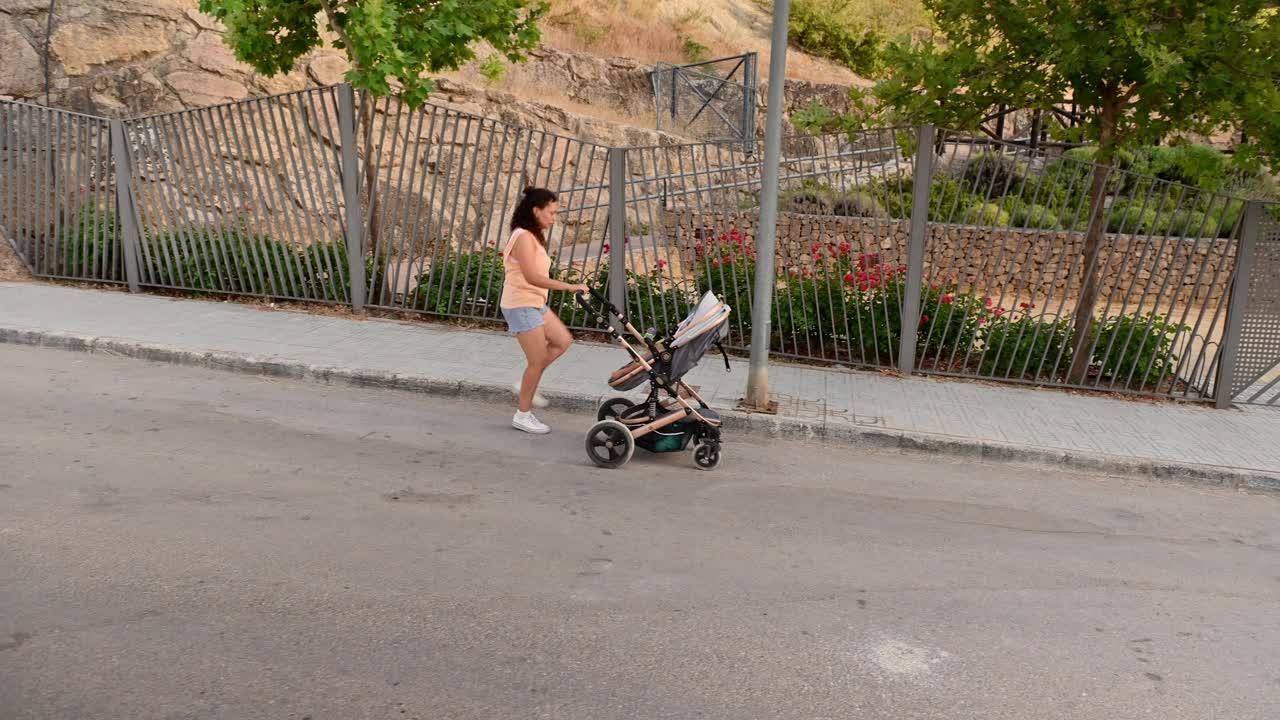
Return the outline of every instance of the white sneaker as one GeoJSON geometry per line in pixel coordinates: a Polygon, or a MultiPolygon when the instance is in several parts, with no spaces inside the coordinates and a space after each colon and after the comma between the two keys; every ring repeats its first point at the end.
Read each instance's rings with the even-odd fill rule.
{"type": "MultiPolygon", "coordinates": [[[[542,409],[549,406],[549,401],[539,393],[535,391],[532,404],[536,408],[542,409]]],[[[522,381],[518,381],[512,385],[512,390],[518,399],[521,391],[522,381]]]]}
{"type": "Polygon", "coordinates": [[[513,427],[517,429],[531,434],[540,435],[551,433],[551,428],[543,423],[531,412],[521,412],[517,411],[513,418],[512,423],[513,427]]]}

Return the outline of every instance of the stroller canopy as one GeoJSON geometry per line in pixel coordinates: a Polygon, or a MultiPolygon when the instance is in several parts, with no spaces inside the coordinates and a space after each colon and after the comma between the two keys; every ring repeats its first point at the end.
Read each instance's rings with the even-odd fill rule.
{"type": "MultiPolygon", "coordinates": [[[[678,325],[669,348],[673,351],[670,372],[666,380],[670,383],[675,383],[696,366],[705,353],[728,335],[728,321],[731,309],[709,291],[684,320],[678,325]]],[[[610,379],[610,385],[616,390],[630,390],[642,384],[647,377],[643,366],[638,360],[627,364],[615,372],[610,379]]],[[[647,352],[643,357],[648,363],[653,360],[647,352]]]]}

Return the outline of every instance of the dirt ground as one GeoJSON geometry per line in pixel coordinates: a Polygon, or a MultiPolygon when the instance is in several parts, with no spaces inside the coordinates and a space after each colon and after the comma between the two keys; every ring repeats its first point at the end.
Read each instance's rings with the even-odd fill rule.
{"type": "Polygon", "coordinates": [[[32,279],[23,263],[6,240],[0,238],[0,282],[26,281],[32,279]]]}

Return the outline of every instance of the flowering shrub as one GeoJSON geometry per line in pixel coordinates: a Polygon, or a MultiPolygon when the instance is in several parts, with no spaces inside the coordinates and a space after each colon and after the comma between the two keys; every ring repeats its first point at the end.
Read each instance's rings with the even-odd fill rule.
{"type": "Polygon", "coordinates": [[[1092,358],[1102,378],[1124,387],[1139,388],[1158,384],[1170,378],[1180,357],[1173,351],[1178,334],[1190,330],[1187,326],[1170,323],[1163,316],[1151,314],[1133,314],[1108,318],[1098,329],[1092,358]]]}
{"type": "Polygon", "coordinates": [[[721,298],[733,308],[734,324],[744,329],[751,327],[751,300],[754,288],[756,260],[755,244],[735,228],[710,241],[697,243],[694,248],[697,269],[695,279],[699,295],[710,291],[721,298]]]}
{"type": "Polygon", "coordinates": [[[1024,303],[1021,311],[1005,315],[990,323],[983,332],[984,351],[978,373],[984,377],[1050,379],[1064,374],[1071,364],[1071,324],[1067,319],[1047,320],[1030,316],[1031,305],[1024,303]]]}

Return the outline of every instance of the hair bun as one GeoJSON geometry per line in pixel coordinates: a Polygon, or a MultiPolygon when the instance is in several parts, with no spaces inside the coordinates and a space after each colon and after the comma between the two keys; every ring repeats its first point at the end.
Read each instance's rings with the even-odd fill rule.
{"type": "Polygon", "coordinates": [[[536,189],[534,186],[526,186],[523,190],[523,195],[528,196],[534,193],[536,189]]]}

